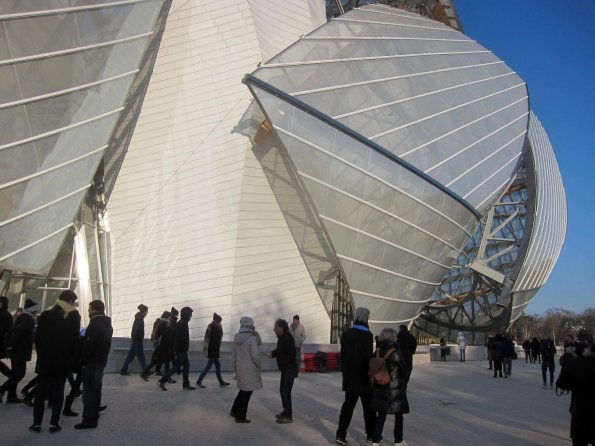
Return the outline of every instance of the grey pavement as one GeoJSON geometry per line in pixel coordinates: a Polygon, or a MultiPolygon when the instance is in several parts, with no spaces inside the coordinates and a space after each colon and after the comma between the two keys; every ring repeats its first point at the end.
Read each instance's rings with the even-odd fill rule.
{"type": "MultiPolygon", "coordinates": [[[[48,445],[157,445],[162,446],[167,444],[267,446],[278,445],[321,445],[334,444],[335,432],[343,396],[340,373],[317,374],[313,373],[303,374],[296,380],[293,392],[294,424],[276,425],[274,414],[282,410],[278,393],[279,372],[264,372],[263,377],[264,388],[253,393],[248,412],[252,424],[236,424],[228,414],[237,391],[230,373],[224,373],[224,378],[232,383],[228,388],[220,388],[212,372],[205,379],[206,389],[185,392],[180,384],[170,384],[166,393],[157,388],[157,377],[151,377],[149,382],[142,381],[136,373],[126,376],[107,374],[104,379],[103,403],[108,405],[97,429],[78,431],[72,428],[81,418],[61,417],[62,432],[49,434],[49,411],[46,410],[42,433],[35,433],[27,430],[32,421],[32,409],[22,404],[0,404],[0,446],[48,445]]],[[[525,364],[524,359],[513,362],[513,376],[509,379],[493,378],[484,361],[454,362],[437,362],[415,366],[408,390],[411,413],[405,416],[405,439],[409,445],[471,446],[510,445],[569,445],[569,396],[557,397],[554,390],[542,390],[540,365],[525,364]]],[[[349,431],[349,445],[366,445],[361,409],[358,404],[349,431]]],[[[393,420],[389,416],[384,431],[385,444],[392,445],[393,420]]],[[[82,403],[78,398],[72,409],[80,413],[82,403]]],[[[191,381],[195,382],[198,374],[192,372],[191,381]]]]}

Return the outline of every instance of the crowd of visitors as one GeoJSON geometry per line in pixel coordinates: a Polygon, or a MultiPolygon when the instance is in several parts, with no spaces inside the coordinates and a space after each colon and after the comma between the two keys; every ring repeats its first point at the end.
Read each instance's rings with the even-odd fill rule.
{"type": "MultiPolygon", "coordinates": [[[[82,421],[74,429],[98,428],[101,411],[107,408],[102,404],[102,380],[110,351],[113,330],[103,302],[91,301],[88,308],[89,325],[81,332],[81,318],[76,305],[77,295],[69,289],[61,293],[54,306],[37,316],[38,308],[34,301],[27,299],[23,308],[14,318],[8,311],[8,299],[0,296],[0,340],[0,372],[8,378],[0,387],[0,402],[29,404],[33,407],[31,431],[41,432],[46,405],[50,409],[49,432],[60,432],[60,416],[79,416],[71,409],[74,399],[82,393],[82,421]],[[17,394],[17,387],[26,374],[27,362],[31,360],[34,347],[37,355],[34,378],[21,389],[22,400],[17,394]],[[69,394],[64,398],[66,380],[72,385],[69,394]],[[1,358],[10,359],[10,369],[1,358]]],[[[375,339],[368,326],[369,309],[361,307],[355,310],[353,325],[342,333],[340,355],[344,401],[340,409],[335,441],[339,445],[347,445],[347,434],[357,403],[361,402],[366,441],[376,446],[383,440],[383,431],[388,415],[394,415],[393,437],[395,445],[405,445],[403,430],[404,415],[410,412],[407,392],[418,342],[403,324],[398,331],[385,327],[375,339]]],[[[141,303],[132,325],[130,349],[119,373],[127,376],[129,364],[137,357],[142,369],[140,376],[146,381],[153,372],[160,377],[158,384],[161,390],[167,391],[166,384],[176,383],[172,376],[182,372],[182,390],[204,389],[206,374],[215,366],[215,375],[221,388],[230,384],[223,380],[219,358],[223,338],[222,317],[215,312],[204,336],[203,351],[207,361],[194,386],[190,384],[188,352],[190,344],[189,325],[194,311],[189,306],[164,312],[153,324],[151,335],[153,350],[150,365],[146,364],[144,353],[145,321],[149,308],[141,303]]],[[[525,340],[522,344],[526,363],[541,365],[543,387],[571,392],[571,436],[574,446],[592,444],[595,439],[595,386],[592,379],[595,372],[595,347],[570,335],[565,339],[559,378],[554,382],[556,347],[552,338],[525,340]]],[[[231,364],[238,391],[229,413],[237,423],[249,423],[248,406],[253,392],[262,388],[260,349],[262,342],[252,317],[244,316],[234,337],[231,364]]],[[[299,368],[302,345],[307,335],[297,314],[290,323],[280,318],[275,321],[273,331],[277,338],[276,348],[268,353],[269,358],[275,358],[280,372],[279,391],[282,410],[275,416],[278,424],[293,424],[292,389],[299,368]]],[[[489,365],[494,377],[511,378],[513,360],[517,358],[514,341],[507,333],[487,337],[486,343],[489,365]]],[[[459,361],[466,362],[467,341],[462,332],[458,334],[459,361]]],[[[440,343],[442,352],[447,347],[443,337],[440,343]]]]}

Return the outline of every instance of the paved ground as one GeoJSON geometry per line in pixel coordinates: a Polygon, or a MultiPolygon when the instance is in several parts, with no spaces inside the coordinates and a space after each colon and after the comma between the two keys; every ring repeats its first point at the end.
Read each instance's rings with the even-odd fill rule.
{"type": "MultiPolygon", "coordinates": [[[[294,385],[294,424],[276,425],[273,415],[281,410],[278,392],[279,373],[266,371],[263,375],[264,389],[254,392],[248,414],[253,423],[245,425],[236,424],[228,414],[236,393],[235,384],[221,390],[211,374],[205,379],[206,389],[183,391],[180,384],[170,385],[166,393],[158,389],[155,376],[145,383],[136,374],[125,377],[113,374],[106,375],[104,381],[104,402],[109,407],[102,415],[99,428],[95,430],[77,431],[72,428],[79,418],[62,417],[63,432],[50,434],[48,430],[49,412],[45,417],[42,433],[37,434],[27,430],[32,421],[32,409],[24,405],[0,405],[0,445],[7,446],[84,444],[91,446],[165,445],[169,444],[265,446],[290,445],[325,445],[333,443],[342,398],[340,373],[301,375],[294,385]]],[[[569,396],[557,397],[554,391],[541,389],[540,367],[515,360],[512,379],[494,379],[483,362],[438,362],[414,367],[408,394],[412,412],[405,416],[405,438],[410,445],[470,446],[513,445],[571,445],[568,439],[569,417],[568,410],[569,396]]],[[[361,410],[358,406],[349,433],[349,445],[365,445],[361,410]]],[[[385,426],[384,437],[392,441],[392,420],[385,426]]],[[[78,399],[74,406],[74,411],[81,411],[81,403],[78,399]]],[[[223,375],[231,382],[229,374],[223,375]]]]}

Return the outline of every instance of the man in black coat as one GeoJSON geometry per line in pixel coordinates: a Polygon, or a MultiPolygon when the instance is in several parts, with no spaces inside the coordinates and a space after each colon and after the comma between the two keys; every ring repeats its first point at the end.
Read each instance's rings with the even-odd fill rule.
{"type": "Polygon", "coordinates": [[[6,349],[6,343],[10,338],[13,325],[13,318],[8,310],[9,300],[4,296],[0,296],[0,373],[4,374],[8,379],[11,376],[11,372],[7,365],[2,360],[3,358],[7,358],[6,349]]]}
{"type": "Polygon", "coordinates": [[[170,379],[173,374],[181,367],[183,372],[183,390],[194,390],[197,388],[190,385],[189,378],[189,361],[188,357],[189,341],[189,328],[188,323],[192,316],[193,310],[189,307],[183,307],[180,312],[180,320],[177,324],[175,332],[174,347],[176,358],[174,365],[174,367],[159,380],[159,386],[164,392],[168,389],[164,386],[170,379]]]}
{"type": "Polygon", "coordinates": [[[294,381],[298,373],[298,367],[296,361],[296,355],[295,338],[290,334],[288,322],[283,319],[277,319],[274,326],[274,331],[277,336],[277,344],[276,349],[269,353],[269,358],[276,358],[278,367],[281,373],[280,386],[280,394],[282,403],[283,411],[276,415],[278,424],[287,424],[293,422],[291,393],[294,381]]]}
{"type": "Polygon", "coordinates": [[[131,332],[131,347],[120,372],[121,375],[128,375],[128,366],[136,356],[138,358],[142,368],[141,377],[146,381],[148,381],[149,370],[147,368],[144,352],[144,320],[148,312],[148,307],[141,303],[137,308],[139,310],[135,316],[131,332]]]}
{"type": "Polygon", "coordinates": [[[90,321],[83,338],[81,352],[81,369],[83,388],[83,418],[80,424],[75,425],[75,429],[97,428],[98,422],[101,397],[103,373],[109,356],[113,331],[110,318],[105,315],[105,304],[101,301],[95,300],[89,303],[89,313],[90,321]]]}
{"type": "Polygon", "coordinates": [[[212,323],[208,325],[203,342],[203,351],[208,360],[197,381],[197,387],[202,388],[207,387],[202,382],[206,374],[214,364],[217,379],[221,387],[229,386],[229,383],[225,382],[221,376],[219,359],[220,355],[220,349],[223,335],[223,331],[221,325],[222,320],[221,316],[214,312],[212,323]]]}
{"type": "Polygon", "coordinates": [[[46,396],[50,395],[52,412],[50,422],[50,432],[56,432],[61,430],[59,423],[64,397],[64,390],[67,374],[73,370],[80,329],[80,315],[74,306],[77,296],[73,291],[65,290],[60,295],[54,307],[43,312],[39,319],[35,336],[35,346],[37,354],[36,372],[38,376],[34,405],[33,424],[29,428],[36,432],[41,432],[41,423],[43,419],[46,396]]]}
{"type": "Polygon", "coordinates": [[[354,323],[351,328],[345,331],[341,337],[341,357],[343,381],[342,389],[345,393],[345,399],[341,409],[338,428],[336,434],[336,443],[343,446],[347,444],[347,430],[350,424],[357,401],[361,398],[367,440],[371,438],[375,420],[375,413],[369,410],[371,389],[368,376],[369,362],[374,353],[373,344],[373,336],[368,326],[369,309],[362,307],[358,307],[355,312],[354,323]]]}
{"type": "Polygon", "coordinates": [[[408,374],[404,377],[408,382],[413,366],[413,356],[416,352],[417,344],[416,338],[409,332],[407,325],[402,324],[399,328],[399,331],[397,335],[397,343],[403,355],[403,359],[404,359],[407,365],[408,374]]]}
{"type": "Polygon", "coordinates": [[[18,383],[22,380],[26,373],[26,363],[31,360],[33,345],[35,322],[35,317],[38,307],[36,303],[28,298],[25,303],[25,309],[21,315],[16,319],[8,345],[7,354],[11,361],[12,371],[10,378],[0,387],[0,402],[2,402],[3,394],[7,392],[7,403],[19,403],[23,401],[17,397],[16,391],[18,383]]]}

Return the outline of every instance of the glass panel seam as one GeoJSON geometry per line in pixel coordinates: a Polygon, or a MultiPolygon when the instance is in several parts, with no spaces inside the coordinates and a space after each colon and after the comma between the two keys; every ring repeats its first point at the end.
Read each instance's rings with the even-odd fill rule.
{"type": "Polygon", "coordinates": [[[449,56],[458,55],[480,54],[491,53],[489,50],[476,50],[474,51],[450,51],[446,52],[424,53],[401,54],[397,54],[382,56],[356,57],[351,58],[329,59],[325,59],[297,62],[273,63],[261,65],[260,69],[274,68],[278,68],[324,64],[339,63],[357,61],[367,61],[393,59],[399,59],[415,57],[449,56]]]}
{"type": "Polygon", "coordinates": [[[460,179],[479,166],[506,148],[515,141],[522,137],[524,138],[526,134],[526,130],[524,130],[516,136],[488,155],[475,164],[471,166],[455,178],[450,181],[446,186],[449,187],[460,179]]]}
{"type": "Polygon", "coordinates": [[[519,153],[515,155],[508,161],[481,182],[479,183],[464,196],[464,198],[466,198],[478,189],[495,176],[502,170],[510,164],[518,159],[522,154],[523,153],[519,153]]]}
{"type": "Polygon", "coordinates": [[[274,129],[279,132],[297,140],[306,145],[344,164],[377,181],[395,191],[406,196],[434,213],[447,220],[458,228],[471,238],[473,234],[460,224],[434,207],[405,191],[386,181],[374,175],[370,172],[358,166],[353,164],[342,158],[297,135],[280,127],[273,125],[274,129]]]}
{"type": "MultiPolygon", "coordinates": [[[[485,100],[490,98],[510,91],[517,88],[527,85],[523,82],[499,91],[475,99],[441,111],[424,117],[422,118],[397,127],[377,134],[369,137],[372,140],[379,138],[403,129],[426,121],[451,112],[485,100]]],[[[526,95],[516,102],[528,99],[526,95]]]]}
{"type": "Polygon", "coordinates": [[[76,123],[47,132],[40,134],[21,140],[16,141],[5,145],[0,147],[0,151],[6,149],[31,142],[69,130],[99,120],[103,118],[122,111],[125,107],[120,107],[113,110],[76,123]]]}
{"type": "Polygon", "coordinates": [[[298,170],[298,174],[302,177],[319,184],[347,197],[359,202],[401,222],[419,231],[453,249],[458,252],[460,252],[460,250],[446,241],[426,230],[388,211],[370,203],[353,195],[346,192],[323,181],[310,176],[298,170]]]}
{"type": "Polygon", "coordinates": [[[140,71],[138,68],[134,70],[104,79],[81,85],[67,89],[56,91],[42,95],[20,100],[8,103],[0,104],[0,110],[21,105],[25,105],[30,103],[52,98],[70,93],[89,89],[96,86],[101,85],[117,80],[134,75],[140,71]]]}
{"type": "MultiPolygon", "coordinates": [[[[476,145],[515,123],[529,114],[528,110],[515,119],[477,140],[446,158],[435,165],[425,170],[425,173],[429,173],[435,169],[448,162],[476,145]]],[[[472,125],[486,118],[494,115],[521,102],[523,100],[519,100],[502,108],[481,117],[451,131],[437,138],[404,153],[400,156],[406,156],[428,145],[467,127],[472,125]]]]}
{"type": "Polygon", "coordinates": [[[0,262],[7,260],[7,259],[23,252],[51,238],[68,229],[74,225],[72,222],[67,225],[40,239],[6,255],[0,258],[0,262]]]}
{"type": "Polygon", "coordinates": [[[442,264],[439,262],[422,255],[414,251],[408,249],[404,247],[393,243],[387,240],[369,233],[362,230],[349,225],[326,216],[318,214],[321,219],[335,224],[373,239],[386,245],[388,245],[412,255],[421,259],[432,263],[444,269],[449,270],[450,266],[442,264]]]}
{"type": "Polygon", "coordinates": [[[16,216],[10,219],[0,222],[0,227],[5,226],[15,221],[25,218],[30,215],[33,214],[58,203],[87,189],[92,185],[90,183],[82,187],[61,197],[22,214],[16,216]]]}
{"type": "Polygon", "coordinates": [[[357,110],[339,115],[333,116],[333,119],[339,119],[343,118],[390,106],[416,100],[422,98],[468,86],[481,83],[516,74],[512,72],[508,73],[502,74],[469,82],[455,85],[436,90],[426,92],[421,94],[384,103],[358,110],[357,110]]]}
{"type": "Polygon", "coordinates": [[[373,298],[393,301],[397,302],[418,304],[419,303],[427,303],[433,299],[431,298],[419,301],[415,300],[411,300],[395,298],[387,296],[385,296],[369,293],[362,291],[350,289],[351,293],[359,294],[364,296],[373,298]]]}
{"type": "MultiPolygon", "coordinates": [[[[396,13],[397,11],[402,12],[397,9],[393,7],[388,7],[384,5],[378,4],[372,5],[366,5],[362,7],[355,9],[354,12],[359,10],[376,14],[392,16],[403,18],[413,21],[418,21],[430,23],[435,24],[439,24],[441,23],[434,20],[423,17],[413,13],[410,14],[396,13]]],[[[441,25],[444,26],[446,29],[446,25],[441,25]]]]}
{"type": "Polygon", "coordinates": [[[124,6],[131,4],[147,2],[148,3],[155,0],[123,0],[110,3],[93,4],[81,6],[76,6],[65,8],[60,8],[17,13],[12,14],[0,15],[0,20],[10,20],[43,16],[54,15],[69,13],[74,13],[82,11],[98,9],[103,9],[111,7],[124,6]]]}
{"type": "Polygon", "coordinates": [[[476,44],[476,42],[469,39],[454,39],[422,37],[363,37],[351,36],[347,37],[325,36],[304,36],[301,40],[306,40],[321,41],[319,40],[328,41],[426,41],[449,42],[459,42],[476,44]]]}
{"type": "Polygon", "coordinates": [[[103,151],[109,146],[105,145],[101,147],[85,154],[81,156],[73,158],[65,162],[52,167],[18,179],[11,181],[11,182],[0,185],[0,190],[4,189],[19,183],[41,176],[69,165],[103,151]]]}
{"type": "Polygon", "coordinates": [[[402,23],[390,22],[386,22],[370,20],[357,19],[338,17],[333,20],[333,22],[355,23],[372,24],[387,26],[418,29],[436,31],[449,32],[456,33],[460,35],[461,33],[456,30],[452,28],[446,27],[448,28],[438,27],[434,26],[434,27],[429,26],[415,25],[402,23]]]}
{"type": "Polygon", "coordinates": [[[352,262],[387,274],[392,275],[406,279],[415,282],[432,286],[436,286],[440,285],[440,282],[430,282],[408,276],[401,274],[397,272],[385,269],[375,265],[370,264],[354,258],[348,257],[337,253],[337,257],[340,259],[352,262]]]}
{"type": "Polygon", "coordinates": [[[385,78],[375,79],[352,83],[348,84],[344,84],[308,90],[299,91],[288,94],[294,97],[309,94],[330,91],[334,91],[345,88],[349,88],[357,86],[386,82],[394,80],[407,79],[414,78],[427,75],[447,72],[480,67],[503,64],[505,62],[500,61],[490,62],[486,63],[452,67],[436,70],[407,74],[385,78]]]}
{"type": "Polygon", "coordinates": [[[37,54],[13,59],[0,60],[0,66],[4,65],[15,64],[59,56],[67,55],[75,53],[119,44],[151,36],[154,32],[149,32],[121,39],[120,39],[72,48],[46,53],[37,54]]]}

